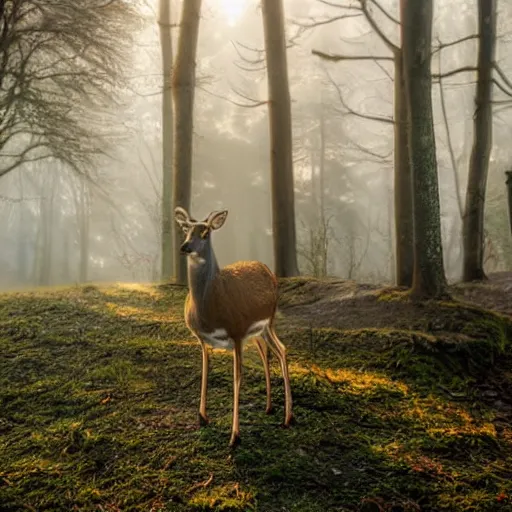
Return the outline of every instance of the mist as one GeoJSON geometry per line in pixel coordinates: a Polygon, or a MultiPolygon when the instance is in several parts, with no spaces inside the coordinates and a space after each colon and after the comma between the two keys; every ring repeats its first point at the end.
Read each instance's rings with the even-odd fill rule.
{"type": "MultiPolygon", "coordinates": [[[[298,264],[302,275],[329,276],[371,283],[395,282],[393,171],[393,64],[388,47],[362,16],[325,23],[338,14],[337,8],[308,0],[289,0],[284,3],[287,17],[288,61],[293,127],[293,150],[298,264]],[[318,58],[312,50],[329,55],[364,56],[364,60],[341,59],[337,62],[318,58]]],[[[0,178],[0,286],[1,290],[91,282],[147,282],[160,281],[162,166],[162,78],[156,3],[139,8],[140,19],[131,28],[130,53],[123,67],[123,84],[115,101],[98,110],[94,123],[108,132],[108,147],[89,158],[80,172],[63,157],[28,158],[0,178]]],[[[230,211],[224,228],[214,235],[214,246],[220,266],[244,259],[258,259],[273,268],[268,116],[261,13],[256,0],[224,1],[204,1],[200,23],[195,97],[191,213],[199,220],[218,208],[230,211]]],[[[461,278],[461,217],[457,195],[464,201],[472,139],[475,79],[473,71],[447,77],[433,84],[433,97],[445,270],[449,281],[461,278]]],[[[493,120],[493,143],[487,188],[485,265],[487,273],[512,269],[512,252],[504,172],[512,167],[512,112],[497,89],[493,120]]],[[[433,44],[452,42],[477,32],[474,2],[438,0],[435,6],[433,44]]],[[[478,40],[472,39],[433,53],[432,73],[474,66],[478,40]]],[[[512,4],[499,3],[496,61],[507,76],[512,76],[512,4]]],[[[398,25],[377,10],[374,14],[387,39],[397,42],[398,25]]],[[[2,147],[0,166],[9,167],[13,150],[23,153],[26,138],[2,147]]],[[[397,1],[383,0],[381,5],[397,19],[397,1]]],[[[174,2],[172,16],[178,22],[181,2],[174,2]]],[[[174,48],[178,31],[173,29],[174,48]]]]}

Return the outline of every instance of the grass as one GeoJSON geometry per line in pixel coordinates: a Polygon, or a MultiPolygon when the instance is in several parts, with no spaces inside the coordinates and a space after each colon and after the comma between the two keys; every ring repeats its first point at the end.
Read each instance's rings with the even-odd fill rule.
{"type": "MultiPolygon", "coordinates": [[[[347,329],[298,326],[284,309],[280,316],[278,332],[288,345],[296,426],[282,429],[283,391],[275,360],[272,378],[276,415],[265,416],[265,383],[255,347],[246,348],[240,422],[243,443],[234,451],[229,449],[232,391],[230,354],[215,351],[212,360],[208,410],[212,423],[199,430],[197,419],[200,373],[200,350],[183,323],[182,312],[185,290],[171,286],[121,285],[102,287],[90,286],[0,296],[0,511],[262,511],[266,512],[331,511],[512,511],[512,441],[511,414],[501,390],[512,381],[510,362],[511,320],[476,307],[452,303],[427,303],[420,320],[410,326],[347,329]]],[[[287,303],[311,302],[311,295],[300,292],[300,281],[294,280],[284,286],[287,303]]],[[[374,302],[389,302],[389,298],[375,294],[374,302]]]]}

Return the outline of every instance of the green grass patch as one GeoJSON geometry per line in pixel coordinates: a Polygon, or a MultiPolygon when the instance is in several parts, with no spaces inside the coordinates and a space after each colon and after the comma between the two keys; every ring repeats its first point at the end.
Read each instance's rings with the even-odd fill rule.
{"type": "Polygon", "coordinates": [[[232,396],[232,362],[230,354],[216,351],[212,356],[208,409],[212,424],[200,429],[197,421],[201,360],[199,347],[188,333],[182,318],[186,290],[176,286],[117,285],[80,287],[0,295],[0,511],[36,510],[41,511],[313,511],[502,511],[512,508],[512,431],[501,406],[479,398],[479,386],[512,377],[502,365],[510,355],[511,328],[509,319],[472,306],[455,303],[429,303],[409,326],[374,328],[370,318],[365,328],[347,329],[298,327],[285,308],[312,300],[305,287],[314,286],[317,299],[321,297],[321,281],[298,279],[283,281],[284,299],[278,331],[288,348],[296,424],[288,429],[282,428],[284,396],[276,361],[272,361],[272,384],[276,414],[265,416],[265,382],[257,352],[250,344],[245,351],[241,406],[242,443],[235,452],[229,449],[232,396]]]}

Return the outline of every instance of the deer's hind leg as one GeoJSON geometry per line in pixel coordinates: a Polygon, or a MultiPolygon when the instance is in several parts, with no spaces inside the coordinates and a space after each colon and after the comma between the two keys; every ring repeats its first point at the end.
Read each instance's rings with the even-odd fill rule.
{"type": "Polygon", "coordinates": [[[269,347],[279,360],[283,377],[285,396],[285,416],[284,425],[289,426],[293,420],[291,387],[289,377],[287,358],[286,355],[287,351],[285,346],[278,337],[274,329],[272,323],[265,328],[263,334],[263,338],[269,347]]]}
{"type": "Polygon", "coordinates": [[[269,349],[267,344],[263,338],[259,337],[255,337],[254,340],[263,364],[265,376],[266,386],[266,413],[269,414],[273,412],[273,409],[271,399],[271,385],[269,365],[268,354],[269,349]]]}

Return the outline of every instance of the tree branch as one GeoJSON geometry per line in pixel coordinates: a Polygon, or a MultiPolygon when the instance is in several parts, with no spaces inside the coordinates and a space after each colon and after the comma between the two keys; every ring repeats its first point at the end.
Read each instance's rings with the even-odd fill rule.
{"type": "Polygon", "coordinates": [[[268,105],[268,100],[258,100],[250,98],[242,94],[237,91],[234,92],[242,97],[246,98],[250,103],[240,103],[233,100],[229,98],[214,92],[208,90],[202,87],[197,87],[210,95],[228,102],[229,103],[238,107],[245,108],[255,108],[264,105],[268,105]]]}
{"type": "Polygon", "coordinates": [[[342,20],[353,18],[362,17],[362,12],[357,14],[345,14],[337,16],[330,18],[320,20],[316,20],[312,17],[309,22],[304,22],[294,21],[294,24],[299,26],[303,28],[314,28],[320,26],[330,24],[342,20]]]}
{"type": "Polygon", "coordinates": [[[432,74],[432,79],[446,78],[462,73],[470,72],[474,72],[478,71],[478,68],[474,66],[465,66],[440,74],[432,74]]]}
{"type": "Polygon", "coordinates": [[[370,0],[388,19],[399,26],[400,26],[400,21],[389,14],[389,12],[376,0],[370,0]]]}
{"type": "Polygon", "coordinates": [[[355,61],[363,61],[367,60],[378,61],[394,61],[394,58],[391,56],[376,56],[352,55],[332,54],[328,54],[318,50],[313,49],[311,52],[314,55],[324,60],[335,62],[354,60],[355,61]]]}
{"type": "Polygon", "coordinates": [[[340,86],[337,84],[335,82],[329,73],[325,71],[329,81],[334,87],[336,89],[340,102],[346,110],[348,114],[354,115],[354,116],[365,119],[384,123],[389,124],[394,124],[394,120],[391,118],[384,117],[367,114],[357,111],[348,106],[344,100],[341,90],[340,86]]]}
{"type": "MultiPolygon", "coordinates": [[[[368,23],[375,32],[380,38],[387,47],[394,53],[398,51],[399,47],[392,42],[384,33],[374,19],[369,11],[367,7],[367,0],[359,0],[361,4],[361,8],[365,16],[368,23]]],[[[373,1],[373,3],[379,7],[377,3],[373,1]]]]}
{"type": "Polygon", "coordinates": [[[500,77],[507,86],[508,87],[512,90],[512,81],[510,81],[497,62],[494,62],[493,65],[494,68],[500,77]]]}
{"type": "Polygon", "coordinates": [[[495,79],[493,77],[492,82],[506,95],[512,97],[512,91],[507,90],[507,89],[495,79]]]}
{"type": "Polygon", "coordinates": [[[443,49],[456,45],[469,40],[478,39],[480,35],[476,34],[473,34],[466,36],[457,40],[449,42],[450,43],[441,43],[440,41],[436,48],[434,48],[431,54],[434,55],[443,49]]]}

